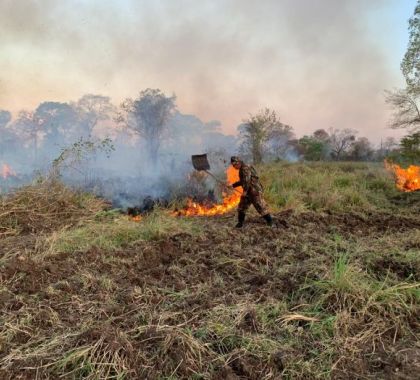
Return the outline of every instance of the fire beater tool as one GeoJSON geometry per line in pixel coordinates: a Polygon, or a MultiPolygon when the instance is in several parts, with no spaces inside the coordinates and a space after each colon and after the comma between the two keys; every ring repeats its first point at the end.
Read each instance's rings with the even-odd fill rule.
{"type": "Polygon", "coordinates": [[[207,154],[202,154],[200,155],[192,155],[191,157],[193,166],[196,170],[205,172],[212,177],[219,183],[230,190],[233,190],[240,194],[242,194],[240,191],[232,187],[227,186],[226,183],[220,180],[210,172],[209,173],[210,167],[210,165],[207,158],[207,154]]]}

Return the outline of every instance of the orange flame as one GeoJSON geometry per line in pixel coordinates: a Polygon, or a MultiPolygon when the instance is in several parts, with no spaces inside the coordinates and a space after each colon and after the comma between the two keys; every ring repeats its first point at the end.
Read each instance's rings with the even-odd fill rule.
{"type": "MultiPolygon", "coordinates": [[[[242,187],[237,187],[238,192],[236,191],[232,191],[228,193],[223,193],[223,200],[221,204],[211,205],[207,205],[199,204],[195,202],[190,199],[187,201],[187,205],[185,209],[175,212],[174,215],[181,216],[211,216],[224,214],[230,211],[238,205],[240,200],[241,195],[243,191],[242,187]]],[[[229,166],[226,172],[227,176],[227,181],[230,185],[239,180],[239,173],[236,169],[231,166],[229,166]]]]}
{"type": "Polygon", "coordinates": [[[1,176],[3,179],[7,179],[9,177],[16,176],[16,174],[8,164],[4,163],[3,163],[2,167],[1,176]]]}
{"type": "Polygon", "coordinates": [[[385,168],[393,172],[395,176],[396,184],[397,188],[401,190],[406,192],[410,192],[420,190],[420,166],[411,165],[406,169],[401,168],[399,165],[385,161],[385,168]]]}
{"type": "Polygon", "coordinates": [[[142,219],[141,215],[139,215],[131,217],[131,220],[135,222],[138,222],[142,220],[142,219]]]}

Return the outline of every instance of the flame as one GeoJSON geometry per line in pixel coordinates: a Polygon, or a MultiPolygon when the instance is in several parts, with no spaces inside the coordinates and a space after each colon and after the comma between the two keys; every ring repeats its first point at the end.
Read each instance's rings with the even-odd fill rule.
{"type": "Polygon", "coordinates": [[[139,215],[131,217],[131,220],[135,222],[140,222],[142,219],[141,215],[139,215]]]}
{"type": "Polygon", "coordinates": [[[7,179],[7,178],[12,176],[16,176],[16,174],[8,164],[4,163],[3,163],[2,167],[1,176],[3,179],[7,179]]]}
{"type": "Polygon", "coordinates": [[[420,190],[420,166],[411,165],[406,169],[401,168],[399,165],[385,161],[385,168],[393,172],[395,176],[397,188],[401,190],[406,192],[410,192],[420,190]]]}
{"type": "MultiPolygon", "coordinates": [[[[228,193],[223,193],[223,200],[221,204],[211,205],[199,204],[190,199],[187,202],[187,206],[182,210],[173,213],[177,216],[211,216],[224,214],[228,212],[234,208],[239,204],[240,198],[243,191],[242,187],[237,187],[237,191],[232,191],[228,193]]],[[[239,180],[239,173],[236,169],[231,166],[229,166],[226,172],[227,177],[227,181],[230,185],[239,180]]]]}

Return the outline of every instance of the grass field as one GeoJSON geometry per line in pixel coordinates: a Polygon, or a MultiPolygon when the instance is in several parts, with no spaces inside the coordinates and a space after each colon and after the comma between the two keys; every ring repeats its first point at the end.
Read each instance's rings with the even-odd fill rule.
{"type": "Polygon", "coordinates": [[[402,193],[396,190],[392,177],[381,164],[353,163],[276,163],[259,167],[267,198],[275,218],[275,226],[269,229],[255,213],[248,214],[246,228],[234,230],[235,213],[216,217],[173,218],[167,210],[157,210],[136,223],[115,211],[106,211],[104,202],[85,194],[76,194],[58,183],[38,184],[21,189],[0,202],[0,379],[394,379],[417,379],[420,371],[420,192],[402,193]]]}

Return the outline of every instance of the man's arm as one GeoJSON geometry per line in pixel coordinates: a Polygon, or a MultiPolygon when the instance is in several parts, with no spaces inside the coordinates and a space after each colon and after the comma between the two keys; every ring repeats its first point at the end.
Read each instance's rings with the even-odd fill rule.
{"type": "Polygon", "coordinates": [[[247,192],[250,187],[251,183],[252,173],[251,168],[247,166],[248,167],[244,167],[242,171],[242,178],[241,185],[243,188],[245,193],[246,192],[247,192]]]}

